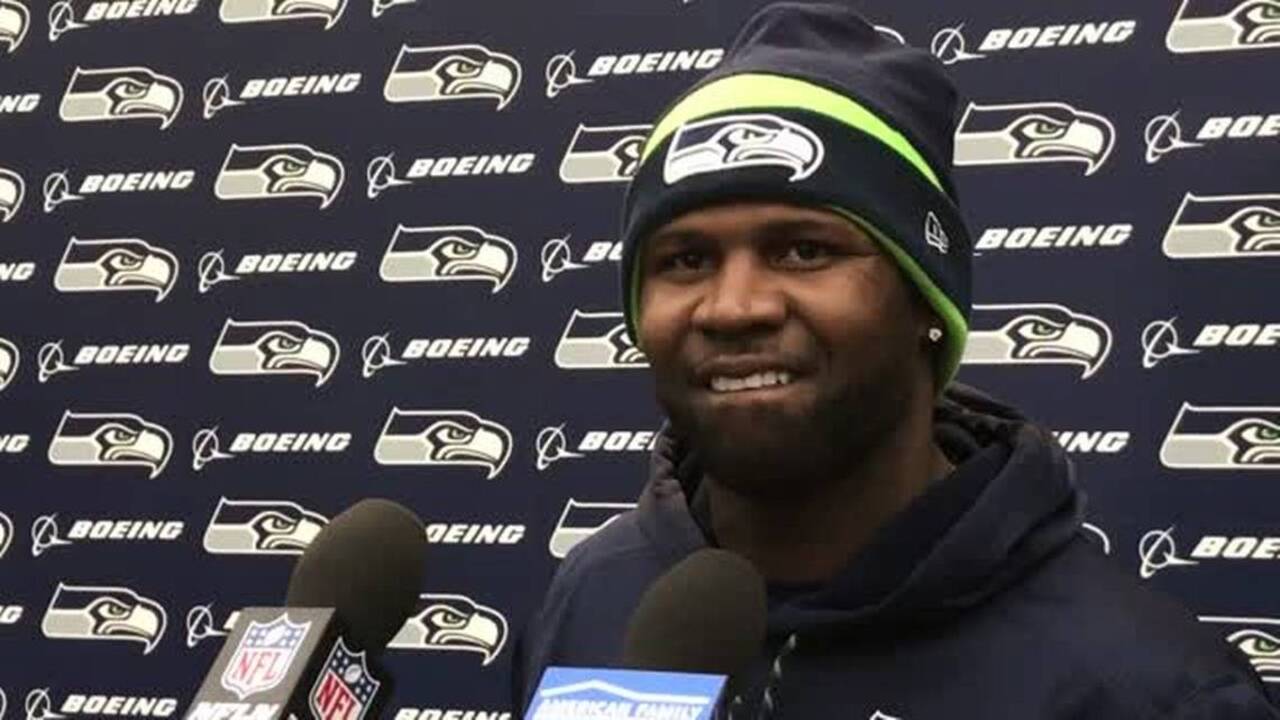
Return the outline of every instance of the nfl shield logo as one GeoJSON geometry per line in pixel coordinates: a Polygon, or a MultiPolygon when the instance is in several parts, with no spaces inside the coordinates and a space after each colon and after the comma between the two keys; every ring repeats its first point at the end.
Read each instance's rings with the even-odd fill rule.
{"type": "Polygon", "coordinates": [[[274,688],[284,680],[312,623],[294,623],[289,620],[287,613],[282,613],[279,617],[268,623],[251,622],[220,679],[221,686],[243,700],[248,696],[274,688]]]}
{"type": "Polygon", "coordinates": [[[309,696],[309,705],[315,720],[362,720],[382,684],[370,674],[366,663],[366,653],[350,651],[339,636],[309,696]]]}

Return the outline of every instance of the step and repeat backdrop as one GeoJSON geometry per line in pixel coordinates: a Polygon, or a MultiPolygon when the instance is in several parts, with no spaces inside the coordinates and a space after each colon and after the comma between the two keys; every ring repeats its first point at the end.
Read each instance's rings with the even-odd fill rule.
{"type": "MultiPolygon", "coordinates": [[[[291,564],[329,519],[362,496],[386,496],[411,506],[425,519],[432,552],[419,606],[385,655],[399,685],[388,710],[398,720],[507,720],[511,649],[561,557],[635,501],[659,420],[642,356],[624,337],[615,289],[618,205],[650,122],[674,95],[714,65],[758,0],[552,0],[0,0],[0,719],[180,717],[240,606],[281,603],[291,564]]],[[[869,0],[859,5],[890,37],[932,50],[964,93],[954,155],[963,205],[975,238],[977,307],[962,379],[1014,403],[1057,432],[1092,499],[1088,529],[1106,551],[1147,584],[1181,597],[1280,689],[1280,101],[1280,2],[1263,0],[911,3],[869,0]]]]}

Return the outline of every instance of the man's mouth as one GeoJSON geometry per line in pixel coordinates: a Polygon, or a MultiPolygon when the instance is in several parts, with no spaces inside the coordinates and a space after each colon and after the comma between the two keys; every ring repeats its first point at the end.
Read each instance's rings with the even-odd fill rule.
{"type": "Polygon", "coordinates": [[[712,376],[709,382],[709,386],[712,391],[718,393],[726,393],[786,385],[792,383],[792,376],[790,372],[783,370],[771,371],[755,372],[745,376],[716,375],[712,376]]]}

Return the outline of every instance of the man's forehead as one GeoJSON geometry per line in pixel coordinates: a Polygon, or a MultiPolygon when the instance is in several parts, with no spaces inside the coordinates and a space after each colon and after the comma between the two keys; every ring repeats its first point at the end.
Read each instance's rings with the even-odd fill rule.
{"type": "Polygon", "coordinates": [[[860,236],[865,234],[854,224],[837,213],[823,209],[776,202],[742,201],[719,204],[700,208],[683,213],[657,229],[649,238],[649,243],[686,239],[746,239],[788,231],[813,230],[826,230],[860,236]]]}

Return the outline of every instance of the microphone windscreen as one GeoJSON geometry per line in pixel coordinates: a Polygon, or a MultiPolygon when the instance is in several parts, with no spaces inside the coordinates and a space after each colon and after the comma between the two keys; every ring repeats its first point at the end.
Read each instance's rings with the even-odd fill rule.
{"type": "Polygon", "coordinates": [[[624,643],[623,664],[629,668],[734,675],[749,664],[764,645],[767,603],[764,580],[749,561],[733,553],[717,549],[704,549],[691,554],[654,582],[644,593],[628,624],[624,643]]]}
{"type": "Polygon", "coordinates": [[[422,583],[427,541],[423,524],[413,512],[401,505],[385,499],[364,499],[334,517],[311,542],[294,567],[287,590],[286,605],[298,607],[334,607],[347,628],[349,639],[373,655],[381,653],[415,608],[422,583]]]}

